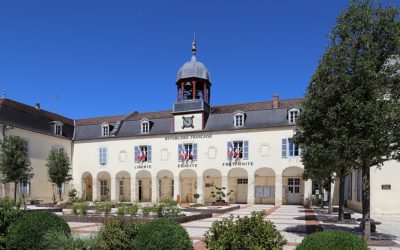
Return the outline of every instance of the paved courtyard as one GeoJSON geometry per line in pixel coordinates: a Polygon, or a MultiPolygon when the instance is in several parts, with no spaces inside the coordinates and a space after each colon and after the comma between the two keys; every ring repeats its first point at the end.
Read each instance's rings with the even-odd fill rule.
{"type": "MultiPolygon", "coordinates": [[[[286,206],[277,207],[270,205],[242,205],[240,209],[230,212],[222,214],[214,214],[213,217],[184,223],[182,225],[188,232],[196,249],[205,249],[205,245],[202,241],[204,234],[212,224],[215,221],[231,215],[240,216],[249,216],[252,211],[256,211],[265,210],[265,220],[269,220],[274,223],[288,241],[288,243],[285,249],[293,249],[301,242],[305,235],[320,230],[325,230],[336,229],[348,231],[362,235],[355,220],[348,222],[351,224],[341,224],[336,222],[336,215],[331,215],[326,212],[326,209],[307,209],[301,206],[286,206]]],[[[382,225],[378,225],[377,232],[372,234],[373,241],[370,245],[371,249],[377,250],[386,249],[395,249],[400,250],[400,216],[385,216],[374,217],[374,219],[381,221],[382,225]]],[[[78,234],[82,237],[89,237],[97,233],[102,225],[93,223],[69,223],[72,232],[78,234]]],[[[356,219],[362,216],[357,213],[353,213],[352,217],[356,219]]]]}

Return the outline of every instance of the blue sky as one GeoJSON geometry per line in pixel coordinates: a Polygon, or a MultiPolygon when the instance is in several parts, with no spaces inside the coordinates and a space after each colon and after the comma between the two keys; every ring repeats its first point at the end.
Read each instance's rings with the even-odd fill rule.
{"type": "Polygon", "coordinates": [[[327,36],[334,24],[337,16],[348,4],[347,0],[324,1],[318,0],[308,0],[262,1],[258,0],[238,1],[190,1],[68,0],[30,1],[0,1],[0,89],[6,88],[7,98],[30,104],[40,102],[43,108],[73,118],[78,118],[129,113],[135,110],[142,112],[171,109],[176,97],[176,72],[184,62],[190,60],[192,31],[196,30],[198,49],[198,60],[203,62],[210,71],[212,83],[212,105],[270,100],[274,92],[278,92],[281,99],[302,97],[327,43],[327,36]]]}

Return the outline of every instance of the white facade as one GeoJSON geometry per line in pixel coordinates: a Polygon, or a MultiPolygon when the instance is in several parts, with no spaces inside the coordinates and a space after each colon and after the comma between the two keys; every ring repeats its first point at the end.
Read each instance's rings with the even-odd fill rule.
{"type": "Polygon", "coordinates": [[[109,138],[105,139],[75,142],[73,154],[74,178],[74,186],[82,193],[92,193],[87,196],[94,200],[99,200],[106,198],[116,201],[122,200],[139,201],[139,179],[150,191],[141,191],[146,193],[141,195],[154,202],[167,198],[176,198],[180,195],[182,200],[186,199],[187,194],[191,194],[188,200],[192,201],[192,195],[196,193],[200,194],[199,202],[212,202],[211,192],[214,186],[222,186],[234,190],[230,198],[230,202],[237,203],[260,203],[285,204],[289,203],[302,204],[308,197],[312,183],[301,181],[302,167],[299,156],[282,158],[282,138],[291,138],[293,134],[293,126],[271,129],[256,129],[245,131],[220,132],[208,133],[198,132],[156,136],[143,136],[128,138],[109,138]],[[227,155],[227,141],[249,141],[249,153],[248,160],[229,161],[227,155]],[[196,143],[198,148],[197,161],[189,160],[185,163],[179,159],[178,144],[196,143]],[[150,145],[152,149],[152,163],[135,163],[134,147],[141,145],[150,145]],[[256,198],[255,190],[259,186],[272,187],[275,191],[271,198],[256,198]],[[288,182],[289,177],[299,178],[299,190],[294,194],[289,194],[288,182]],[[107,148],[107,164],[100,164],[99,156],[100,148],[107,148]],[[108,181],[107,186],[109,190],[108,197],[101,197],[101,186],[104,180],[108,181]],[[238,184],[238,179],[247,179],[247,184],[238,184]],[[87,176],[91,176],[91,187],[87,186],[87,176]],[[121,189],[125,195],[120,196],[121,189]],[[120,181],[125,182],[122,188],[120,181]],[[171,180],[170,184],[163,180],[171,180]],[[147,198],[151,192],[151,199],[147,198]],[[171,185],[173,179],[175,185],[171,185]]]}

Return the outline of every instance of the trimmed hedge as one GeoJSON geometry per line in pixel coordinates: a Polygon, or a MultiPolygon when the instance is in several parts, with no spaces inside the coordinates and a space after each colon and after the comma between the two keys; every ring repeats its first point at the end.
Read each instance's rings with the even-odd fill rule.
{"type": "Polygon", "coordinates": [[[205,242],[208,250],[212,250],[229,249],[233,250],[262,249],[281,249],[287,242],[277,229],[273,223],[269,221],[265,221],[263,218],[264,211],[252,212],[251,217],[246,216],[241,218],[238,215],[237,217],[231,216],[222,220],[216,221],[212,224],[212,226],[205,234],[205,242]]]}
{"type": "Polygon", "coordinates": [[[134,240],[138,232],[139,226],[140,228],[141,223],[136,221],[130,220],[122,220],[114,219],[109,221],[103,226],[98,235],[95,245],[96,249],[132,249],[134,240]]]}
{"type": "Polygon", "coordinates": [[[343,231],[330,230],[328,231],[316,232],[305,237],[301,243],[297,246],[296,250],[335,250],[341,249],[364,250],[368,250],[367,243],[361,238],[351,233],[343,231]]]}
{"type": "Polygon", "coordinates": [[[134,249],[153,250],[189,250],[193,249],[192,241],[191,241],[187,232],[181,225],[175,222],[168,219],[156,219],[140,227],[134,243],[134,249]]]}
{"type": "Polygon", "coordinates": [[[7,237],[7,249],[44,249],[43,243],[44,236],[47,232],[52,231],[61,232],[70,235],[70,229],[68,225],[65,220],[51,212],[35,212],[27,213],[14,224],[10,228],[9,233],[7,237]]]}

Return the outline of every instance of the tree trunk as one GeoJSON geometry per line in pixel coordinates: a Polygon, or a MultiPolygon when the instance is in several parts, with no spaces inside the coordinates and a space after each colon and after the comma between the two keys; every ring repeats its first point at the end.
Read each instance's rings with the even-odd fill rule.
{"type": "Polygon", "coordinates": [[[329,193],[328,200],[329,198],[328,213],[330,214],[332,213],[333,197],[332,183],[330,181],[329,186],[329,193]]]}
{"type": "Polygon", "coordinates": [[[339,206],[338,221],[343,221],[344,219],[344,205],[345,201],[344,196],[344,189],[345,183],[344,178],[345,180],[344,172],[344,168],[341,169],[340,178],[339,195],[339,206]]]}
{"type": "Polygon", "coordinates": [[[60,201],[62,201],[62,186],[60,186],[62,185],[58,186],[59,200],[60,201]]]}
{"type": "Polygon", "coordinates": [[[324,206],[324,195],[323,188],[323,184],[322,180],[319,184],[319,188],[320,200],[320,208],[322,209],[324,206]]]}
{"type": "Polygon", "coordinates": [[[369,161],[367,160],[363,160],[362,171],[362,208],[363,216],[362,223],[361,227],[363,228],[363,235],[365,240],[369,242],[371,234],[370,228],[371,230],[370,219],[370,170],[369,161]]]}
{"type": "Polygon", "coordinates": [[[17,195],[17,186],[18,182],[14,182],[14,203],[16,203],[17,195]]]}

